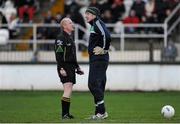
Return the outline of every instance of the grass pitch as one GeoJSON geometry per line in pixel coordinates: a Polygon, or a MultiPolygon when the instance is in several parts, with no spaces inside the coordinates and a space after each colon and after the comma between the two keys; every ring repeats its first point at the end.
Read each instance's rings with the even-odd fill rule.
{"type": "Polygon", "coordinates": [[[127,122],[136,123],[136,122],[143,123],[180,123],[180,92],[106,92],[105,97],[106,107],[109,114],[109,119],[94,121],[85,119],[94,113],[94,109],[93,98],[89,92],[74,92],[71,101],[71,112],[76,118],[72,120],[61,120],[59,115],[61,111],[60,102],[62,92],[54,91],[0,91],[0,123],[8,123],[12,122],[21,123],[31,122],[36,123],[40,123],[38,122],[44,123],[67,122],[72,123],[76,122],[81,123],[95,122],[95,123],[99,122],[106,123],[129,123],[127,122]],[[176,112],[174,117],[170,119],[164,119],[160,113],[162,107],[167,104],[174,106],[176,112]]]}

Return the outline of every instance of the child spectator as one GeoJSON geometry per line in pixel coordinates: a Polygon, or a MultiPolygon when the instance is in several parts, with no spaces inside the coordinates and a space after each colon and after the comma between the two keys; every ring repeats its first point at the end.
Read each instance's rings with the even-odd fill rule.
{"type": "Polygon", "coordinates": [[[19,7],[19,17],[21,22],[23,22],[24,18],[24,14],[27,13],[29,17],[29,20],[28,20],[31,24],[33,22],[34,12],[35,14],[34,0],[18,0],[22,2],[21,3],[19,7]]]}

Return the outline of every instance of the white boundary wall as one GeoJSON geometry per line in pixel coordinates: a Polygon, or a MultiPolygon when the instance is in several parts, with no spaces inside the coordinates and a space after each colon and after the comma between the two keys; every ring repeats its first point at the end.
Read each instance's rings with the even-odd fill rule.
{"type": "MultiPolygon", "coordinates": [[[[147,91],[170,90],[179,90],[180,92],[180,66],[176,65],[138,65],[134,64],[136,65],[109,65],[107,73],[107,84],[106,89],[113,90],[137,90],[147,91]]],[[[0,90],[29,90],[33,89],[36,90],[62,90],[62,86],[59,80],[56,70],[56,65],[0,65],[0,90]]],[[[85,91],[89,89],[87,83],[88,79],[88,69],[89,71],[88,65],[81,65],[82,69],[86,72],[84,76],[77,76],[77,83],[74,87],[74,91],[75,90],[85,91]]]]}

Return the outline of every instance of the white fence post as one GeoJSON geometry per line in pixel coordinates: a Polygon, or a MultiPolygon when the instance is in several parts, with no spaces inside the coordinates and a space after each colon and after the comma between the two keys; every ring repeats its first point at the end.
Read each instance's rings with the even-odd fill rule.
{"type": "Polygon", "coordinates": [[[121,36],[120,49],[122,51],[124,51],[125,45],[125,34],[124,29],[125,31],[124,25],[121,25],[121,36]]]}
{"type": "Polygon", "coordinates": [[[78,51],[79,47],[78,49],[78,44],[77,44],[79,39],[78,36],[78,32],[79,34],[78,29],[79,28],[78,25],[75,25],[74,36],[74,40],[76,43],[75,42],[76,47],[76,51],[78,51]]]}
{"type": "Polygon", "coordinates": [[[164,47],[168,46],[167,45],[167,40],[168,36],[167,29],[168,31],[167,27],[167,23],[164,23],[164,47]]]}
{"type": "Polygon", "coordinates": [[[37,52],[37,24],[33,24],[33,56],[35,59],[37,52]]]}

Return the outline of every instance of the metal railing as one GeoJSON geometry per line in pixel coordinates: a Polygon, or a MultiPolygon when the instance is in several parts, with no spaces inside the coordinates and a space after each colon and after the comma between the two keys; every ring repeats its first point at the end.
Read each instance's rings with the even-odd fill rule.
{"type": "Polygon", "coordinates": [[[164,41],[165,47],[167,45],[167,41],[168,37],[174,29],[180,22],[180,2],[172,12],[170,16],[169,14],[169,17],[167,17],[164,23],[164,30],[165,28],[164,37],[164,41]],[[174,20],[176,21],[171,24],[173,25],[170,25],[168,24],[175,15],[176,13],[177,15],[177,19],[174,20]]]}
{"type": "MultiPolygon", "coordinates": [[[[155,32],[149,33],[151,34],[145,33],[135,33],[137,32],[131,33],[126,33],[125,30],[127,28],[163,28],[161,29],[165,30],[164,25],[165,24],[123,24],[118,28],[122,28],[120,29],[120,33],[112,33],[111,36],[112,38],[117,37],[115,38],[120,38],[120,45],[121,51],[124,51],[125,45],[125,38],[164,38],[164,34],[158,34],[155,32]]],[[[115,27],[115,24],[107,24],[107,27],[110,28],[115,27]]]]}
{"type": "MultiPolygon", "coordinates": [[[[164,29],[166,29],[165,24],[123,24],[118,28],[120,28],[120,32],[118,33],[111,32],[111,37],[114,38],[119,38],[120,40],[120,50],[123,51],[124,51],[125,43],[125,39],[128,38],[164,38],[165,40],[166,36],[163,34],[157,34],[157,32],[151,32],[150,34],[146,33],[139,33],[133,32],[135,33],[129,33],[125,32],[125,29],[128,28],[153,28],[160,28],[164,30],[163,32],[168,32],[164,29]]],[[[32,28],[32,39],[29,39],[28,43],[33,43],[33,51],[36,52],[37,50],[37,45],[39,42],[43,42],[38,39],[37,38],[37,28],[43,27],[45,28],[54,27],[58,27],[59,29],[59,25],[55,24],[51,25],[53,24],[18,24],[17,27],[20,28],[32,28]]],[[[75,26],[74,36],[76,43],[77,47],[79,43],[84,44],[86,46],[88,45],[88,41],[89,31],[81,26],[77,24],[75,26]],[[79,39],[78,34],[79,33],[78,31],[80,30],[84,32],[86,36],[85,40],[79,39]]],[[[19,43],[22,41],[18,40],[18,42],[15,38],[13,41],[13,39],[7,42],[12,43],[19,43]]],[[[113,24],[106,24],[108,28],[113,28],[117,25],[113,24]]],[[[52,40],[46,39],[46,43],[52,43],[52,40]]],[[[24,41],[26,40],[21,40],[24,41]]]]}
{"type": "MultiPolygon", "coordinates": [[[[11,54],[14,56],[18,56],[18,57],[13,57],[11,57],[15,59],[15,61],[18,61],[18,58],[19,57],[23,57],[25,58],[19,59],[21,61],[37,61],[36,59],[38,55],[39,52],[41,57],[40,61],[54,61],[54,57],[52,57],[54,53],[53,54],[52,49],[50,50],[48,54],[45,50],[43,54],[42,52],[43,50],[39,48],[40,45],[47,44],[47,43],[52,46],[53,46],[54,40],[52,39],[37,39],[37,29],[41,27],[45,28],[46,27],[50,28],[51,27],[58,27],[59,29],[59,25],[39,24],[20,24],[16,26],[19,28],[32,28],[31,33],[33,37],[31,38],[33,39],[22,39],[24,40],[18,39],[13,39],[8,41],[9,44],[13,44],[14,43],[19,44],[24,43],[29,44],[31,45],[31,49],[29,49],[25,52],[15,52],[11,54]],[[50,58],[48,57],[51,56],[50,58]]],[[[131,34],[126,32],[125,29],[130,27],[143,28],[160,28],[164,29],[163,24],[141,24],[137,25],[131,24],[125,24],[120,27],[121,30],[120,33],[117,33],[111,32],[111,37],[114,38],[119,38],[120,40],[120,49],[123,53],[120,52],[120,53],[116,55],[120,56],[124,59],[122,60],[114,59],[114,61],[149,61],[148,49],[145,51],[130,51],[126,53],[124,48],[125,46],[125,39],[128,38],[164,38],[164,35],[162,34],[158,34],[155,32],[149,33],[151,34],[141,33],[137,33],[131,34]],[[130,58],[124,57],[126,58],[122,57],[125,55],[135,56],[137,57],[138,53],[139,54],[139,58],[140,59],[131,57],[130,58]]],[[[88,45],[88,39],[84,39],[87,41],[80,40],[78,36],[79,30],[82,30],[88,38],[89,32],[85,29],[79,25],[75,25],[75,27],[74,36],[77,48],[78,48],[79,45],[77,44],[82,44],[86,46],[88,45]]],[[[8,61],[10,60],[11,62],[11,58],[9,53],[5,52],[3,56],[2,54],[1,57],[5,56],[9,56],[4,60],[8,61]]],[[[109,28],[113,28],[117,25],[113,24],[107,24],[107,27],[109,28]]],[[[159,58],[159,57],[157,57],[157,61],[161,60],[159,58]]],[[[155,52],[158,54],[155,54],[159,56],[159,52],[155,52]]]]}

